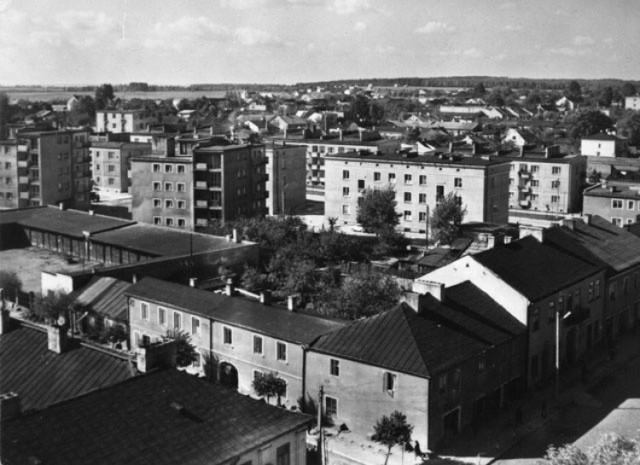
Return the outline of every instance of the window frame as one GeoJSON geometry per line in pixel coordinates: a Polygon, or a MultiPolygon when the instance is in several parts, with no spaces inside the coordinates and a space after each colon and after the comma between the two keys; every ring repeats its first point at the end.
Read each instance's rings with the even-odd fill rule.
{"type": "Polygon", "coordinates": [[[287,362],[288,358],[287,349],[287,345],[285,342],[281,341],[276,341],[276,360],[283,362],[287,362]],[[281,348],[285,348],[283,350],[284,357],[282,359],[281,354],[281,348]]]}
{"type": "Polygon", "coordinates": [[[223,335],[222,339],[224,345],[233,345],[233,335],[232,328],[228,326],[224,325],[222,329],[223,335]]]}

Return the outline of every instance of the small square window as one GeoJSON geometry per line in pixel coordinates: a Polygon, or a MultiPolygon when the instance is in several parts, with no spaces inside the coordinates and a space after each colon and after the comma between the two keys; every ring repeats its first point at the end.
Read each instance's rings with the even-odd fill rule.
{"type": "Polygon", "coordinates": [[[165,164],[165,173],[172,173],[173,171],[173,165],[169,164],[165,164]]]}
{"type": "Polygon", "coordinates": [[[181,209],[186,209],[186,201],[182,200],[178,200],[177,203],[178,208],[181,209]]]}
{"type": "Polygon", "coordinates": [[[338,413],[338,401],[337,399],[330,396],[325,396],[325,411],[326,415],[332,418],[333,418],[337,417],[338,413]]]}
{"type": "Polygon", "coordinates": [[[179,192],[185,192],[186,190],[185,183],[177,183],[176,185],[178,193],[179,192]]]}
{"type": "Polygon", "coordinates": [[[164,187],[165,191],[173,191],[173,183],[169,182],[165,182],[164,187]]]}
{"type": "Polygon", "coordinates": [[[160,164],[153,164],[152,167],[152,171],[155,172],[159,172],[161,171],[160,164]]]}
{"type": "Polygon", "coordinates": [[[340,371],[339,360],[334,359],[330,359],[330,374],[337,377],[340,375],[340,371]]]}

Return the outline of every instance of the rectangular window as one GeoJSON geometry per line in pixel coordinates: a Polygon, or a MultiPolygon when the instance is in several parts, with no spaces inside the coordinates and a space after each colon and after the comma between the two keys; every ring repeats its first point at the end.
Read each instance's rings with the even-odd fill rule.
{"type": "Polygon", "coordinates": [[[257,379],[259,379],[264,376],[264,373],[258,370],[254,370],[253,372],[253,376],[254,380],[257,379]]]}
{"type": "Polygon", "coordinates": [[[419,178],[419,184],[423,186],[427,184],[427,176],[425,175],[420,175],[419,178]]]}
{"type": "Polygon", "coordinates": [[[539,166],[537,165],[532,165],[531,167],[531,171],[532,173],[536,173],[539,172],[539,166]]]}
{"type": "Polygon", "coordinates": [[[412,212],[410,211],[404,211],[403,214],[404,221],[412,221],[412,212]]]}
{"type": "Polygon", "coordinates": [[[630,200],[628,201],[627,202],[627,209],[630,210],[635,210],[635,201],[631,200],[630,200]]]}
{"type": "Polygon", "coordinates": [[[551,182],[551,188],[556,189],[558,189],[560,185],[560,181],[556,180],[551,182]]]}
{"type": "Polygon", "coordinates": [[[422,222],[426,222],[426,212],[420,211],[419,214],[419,221],[422,222]]]}
{"type": "Polygon", "coordinates": [[[462,186],[462,178],[454,178],[454,187],[459,188],[463,187],[462,186]]]}
{"type": "Polygon", "coordinates": [[[374,172],[374,181],[380,181],[381,179],[381,173],[379,172],[374,172]]]}
{"type": "Polygon", "coordinates": [[[396,177],[395,173],[389,173],[388,176],[388,182],[393,183],[395,183],[396,177]]]}
{"type": "Polygon", "coordinates": [[[549,323],[554,321],[555,319],[555,301],[551,301],[550,303],[549,301],[548,314],[548,321],[549,323]]]}
{"type": "Polygon", "coordinates": [[[256,354],[263,354],[263,338],[260,336],[254,335],[253,338],[253,352],[256,354]]]}
{"type": "Polygon", "coordinates": [[[348,180],[349,178],[349,171],[347,170],[343,170],[343,180],[348,180]]]}
{"type": "Polygon", "coordinates": [[[539,181],[537,180],[531,180],[531,186],[534,187],[538,187],[539,185],[539,181]]]}
{"type": "Polygon", "coordinates": [[[386,372],[388,373],[384,373],[384,381],[383,379],[384,387],[383,385],[384,389],[387,393],[393,394],[395,390],[397,378],[398,377],[394,374],[390,373],[386,372]]]}
{"type": "Polygon", "coordinates": [[[186,209],[186,201],[182,200],[178,200],[177,203],[178,208],[181,209],[186,209]]]}
{"type": "Polygon", "coordinates": [[[200,336],[200,322],[199,318],[193,317],[192,318],[192,334],[196,336],[200,336]]]}
{"type": "Polygon", "coordinates": [[[153,182],[153,190],[156,191],[161,191],[161,183],[159,182],[153,182]]]}
{"type": "Polygon", "coordinates": [[[186,220],[183,218],[178,218],[178,226],[181,227],[185,227],[186,225],[186,220]]]}
{"type": "Polygon", "coordinates": [[[149,306],[147,303],[141,302],[140,307],[140,318],[143,320],[149,320],[149,306]]]}
{"type": "Polygon", "coordinates": [[[152,198],[153,207],[158,208],[160,208],[162,205],[162,203],[161,199],[155,198],[153,200],[152,198]]]}
{"type": "Polygon", "coordinates": [[[153,219],[153,224],[156,225],[161,225],[162,223],[162,217],[156,216],[154,216],[153,219]]]}
{"type": "Polygon", "coordinates": [[[173,208],[174,206],[174,201],[169,199],[168,199],[166,200],[165,201],[165,208],[173,208]]]}
{"type": "Polygon", "coordinates": [[[404,177],[404,183],[409,185],[412,184],[412,175],[410,174],[405,174],[404,177]]]}
{"type": "Polygon", "coordinates": [[[623,201],[620,199],[612,199],[612,208],[615,209],[622,209],[623,207],[623,201]]]}
{"type": "Polygon", "coordinates": [[[612,217],[611,219],[611,223],[617,226],[619,226],[621,227],[623,223],[622,222],[622,218],[618,217],[612,217]]]}
{"type": "Polygon", "coordinates": [[[333,376],[339,377],[340,373],[339,362],[339,360],[334,359],[330,359],[330,374],[333,376]]]}
{"type": "Polygon", "coordinates": [[[161,171],[160,164],[156,164],[155,162],[152,166],[152,171],[155,172],[159,172],[161,171]]]}
{"type": "Polygon", "coordinates": [[[224,344],[232,344],[232,332],[231,328],[227,327],[223,327],[223,340],[224,344]]]}
{"type": "Polygon", "coordinates": [[[552,195],[551,198],[551,203],[558,203],[559,201],[559,196],[555,195],[552,195]]]}
{"type": "Polygon", "coordinates": [[[343,205],[342,207],[342,211],[343,215],[349,215],[350,213],[350,205],[343,205]]]}
{"type": "Polygon", "coordinates": [[[281,342],[277,342],[276,347],[276,354],[277,360],[284,361],[288,360],[287,359],[287,347],[285,343],[281,342]]]}
{"type": "Polygon", "coordinates": [[[609,288],[609,300],[614,301],[616,300],[617,286],[615,282],[611,284],[609,288]]]}
{"type": "Polygon", "coordinates": [[[164,186],[164,190],[167,191],[173,191],[173,183],[169,182],[165,182],[164,186]]]}
{"type": "Polygon", "coordinates": [[[343,187],[343,195],[344,197],[348,197],[350,193],[350,191],[349,187],[343,187]]]}
{"type": "Polygon", "coordinates": [[[364,190],[365,188],[365,181],[363,180],[358,180],[358,191],[360,192],[364,190]]]}
{"type": "Polygon", "coordinates": [[[407,203],[411,203],[412,199],[412,196],[410,192],[405,192],[404,195],[404,202],[407,203]]]}
{"type": "Polygon", "coordinates": [[[165,167],[165,173],[172,173],[173,171],[173,165],[169,164],[165,164],[164,169],[165,167]]]}
{"type": "Polygon", "coordinates": [[[115,165],[113,165],[109,164],[108,166],[107,164],[107,171],[110,172],[115,172],[115,165]]]}
{"type": "Polygon", "coordinates": [[[334,418],[337,417],[338,413],[338,401],[337,399],[330,396],[325,396],[325,414],[330,417],[334,418]]]}
{"type": "Polygon", "coordinates": [[[173,317],[174,322],[173,323],[174,329],[179,330],[182,328],[182,315],[179,313],[174,311],[173,315],[174,319],[173,317]]]}
{"type": "Polygon", "coordinates": [[[185,173],[185,165],[177,165],[177,172],[180,173],[185,173]]]}
{"type": "Polygon", "coordinates": [[[552,174],[555,175],[560,174],[561,170],[561,167],[552,167],[552,174]]]}
{"type": "Polygon", "coordinates": [[[186,192],[185,183],[180,183],[180,182],[176,184],[177,190],[179,192],[186,192]]]}
{"type": "Polygon", "coordinates": [[[168,226],[173,226],[174,224],[174,219],[170,217],[166,217],[168,218],[165,218],[165,225],[168,226]]]}
{"type": "Polygon", "coordinates": [[[419,203],[421,204],[425,204],[426,202],[426,194],[424,193],[419,193],[419,203]]]}
{"type": "Polygon", "coordinates": [[[166,326],[166,309],[161,307],[158,307],[158,321],[159,325],[164,326],[166,326]]]}

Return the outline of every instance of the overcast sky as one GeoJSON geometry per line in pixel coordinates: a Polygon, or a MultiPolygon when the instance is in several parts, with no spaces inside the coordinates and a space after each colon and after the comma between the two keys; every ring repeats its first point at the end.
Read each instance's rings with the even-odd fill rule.
{"type": "Polygon", "coordinates": [[[422,77],[456,75],[486,75],[520,77],[640,79],[640,0],[211,0],[0,0],[0,84],[90,84],[141,81],[157,84],[229,83],[291,83],[319,80],[380,77],[422,77]]]}

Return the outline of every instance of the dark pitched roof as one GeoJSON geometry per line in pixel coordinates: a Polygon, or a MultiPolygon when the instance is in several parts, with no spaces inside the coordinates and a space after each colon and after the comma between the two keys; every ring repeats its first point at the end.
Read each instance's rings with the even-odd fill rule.
{"type": "Polygon", "coordinates": [[[2,461],[8,464],[29,463],[29,457],[34,457],[49,465],[99,464],[162,465],[177,464],[190,465],[231,463],[232,459],[290,432],[304,429],[313,419],[308,416],[274,407],[176,370],[165,370],[148,374],[58,405],[50,407],[36,414],[28,414],[2,423],[2,461]]]}
{"type": "Polygon", "coordinates": [[[124,294],[127,288],[131,286],[131,283],[110,277],[96,277],[76,296],[76,302],[83,305],[88,306],[97,313],[112,320],[123,321],[127,321],[127,304],[124,294]]]}
{"type": "Polygon", "coordinates": [[[508,284],[526,297],[531,301],[536,301],[590,276],[601,270],[603,266],[596,266],[550,246],[541,243],[531,235],[519,240],[473,255],[473,259],[491,270],[508,284]]]}
{"type": "Polygon", "coordinates": [[[604,133],[597,133],[599,134],[595,134],[588,136],[582,137],[582,140],[588,140],[609,141],[621,141],[625,139],[623,139],[614,135],[612,135],[604,133]]]}
{"type": "Polygon", "coordinates": [[[239,297],[231,297],[193,288],[188,286],[167,282],[153,278],[146,277],[128,289],[125,294],[141,299],[163,304],[224,323],[248,329],[291,342],[306,344],[310,343],[320,336],[343,327],[343,323],[332,321],[317,317],[293,312],[283,309],[266,305],[239,297]]]}
{"type": "Polygon", "coordinates": [[[408,304],[402,303],[393,309],[367,319],[359,320],[344,328],[322,337],[313,345],[311,350],[414,375],[428,378],[450,366],[457,364],[475,355],[488,345],[477,338],[451,328],[434,320],[428,313],[418,315],[408,304]]]}
{"type": "Polygon", "coordinates": [[[546,229],[543,241],[573,255],[590,261],[595,264],[604,265],[618,272],[633,266],[640,265],[640,238],[626,230],[615,225],[596,215],[592,215],[588,224],[580,220],[574,221],[573,228],[565,226],[546,229]]]}
{"type": "Polygon", "coordinates": [[[80,344],[61,355],[48,350],[48,335],[41,329],[28,326],[12,320],[16,328],[0,336],[0,393],[15,392],[20,396],[23,410],[40,409],[52,404],[125,380],[132,376],[127,360],[80,344]]]}

